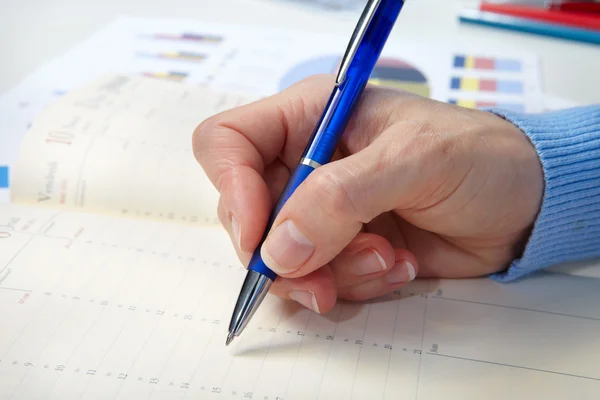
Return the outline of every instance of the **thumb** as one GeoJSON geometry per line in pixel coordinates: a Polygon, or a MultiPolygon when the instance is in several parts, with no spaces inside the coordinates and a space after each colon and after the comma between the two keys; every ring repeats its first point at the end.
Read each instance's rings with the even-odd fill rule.
{"type": "MultiPolygon", "coordinates": [[[[342,251],[355,237],[361,230],[364,225],[380,214],[393,209],[399,205],[399,196],[407,186],[402,172],[407,158],[402,156],[403,150],[392,130],[388,128],[370,145],[353,155],[317,168],[297,189],[284,206],[278,215],[261,249],[262,260],[278,275],[292,278],[304,276],[328,263],[342,251]]],[[[393,252],[387,252],[388,256],[383,259],[389,269],[394,265],[393,252]]]]}

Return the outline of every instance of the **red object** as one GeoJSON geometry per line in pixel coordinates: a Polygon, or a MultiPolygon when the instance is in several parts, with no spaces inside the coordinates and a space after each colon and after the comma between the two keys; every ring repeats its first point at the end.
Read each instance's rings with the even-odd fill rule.
{"type": "Polygon", "coordinates": [[[483,79],[480,82],[479,86],[479,90],[484,91],[492,91],[492,92],[496,91],[497,86],[495,80],[483,79]]]}
{"type": "MultiPolygon", "coordinates": [[[[495,4],[483,2],[480,7],[481,11],[496,13],[535,20],[595,30],[600,30],[600,14],[561,11],[536,7],[504,4],[495,4]]],[[[587,3],[590,4],[598,4],[596,3],[587,3]]]]}
{"type": "Polygon", "coordinates": [[[495,63],[493,59],[489,58],[486,58],[479,57],[475,58],[475,63],[474,67],[477,69],[488,70],[493,70],[495,66],[495,63]]]}
{"type": "Polygon", "coordinates": [[[550,5],[550,10],[556,10],[572,12],[581,13],[600,13],[600,2],[582,1],[562,1],[550,5]]]}

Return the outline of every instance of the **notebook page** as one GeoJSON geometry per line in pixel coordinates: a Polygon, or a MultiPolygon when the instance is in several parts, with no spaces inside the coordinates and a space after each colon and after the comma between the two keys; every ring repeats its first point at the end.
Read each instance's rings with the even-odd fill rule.
{"type": "Polygon", "coordinates": [[[269,295],[244,333],[229,348],[224,345],[230,314],[245,272],[235,258],[225,233],[220,228],[158,222],[153,220],[115,217],[12,205],[0,208],[0,398],[5,399],[322,399],[596,399],[600,389],[600,286],[595,279],[553,274],[542,275],[506,286],[489,280],[417,281],[385,298],[366,303],[339,303],[329,314],[319,315],[269,295]]]}
{"type": "Polygon", "coordinates": [[[67,95],[41,114],[27,135],[13,177],[12,202],[62,207],[105,213],[113,213],[187,222],[206,223],[215,221],[218,194],[194,158],[191,143],[192,132],[201,121],[216,113],[250,101],[241,95],[220,93],[204,88],[146,78],[109,75],[67,95]]]}

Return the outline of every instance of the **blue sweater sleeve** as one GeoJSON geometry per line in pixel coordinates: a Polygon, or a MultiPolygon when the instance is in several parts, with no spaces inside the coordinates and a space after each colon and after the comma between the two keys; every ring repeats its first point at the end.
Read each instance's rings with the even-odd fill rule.
{"type": "Polygon", "coordinates": [[[502,282],[512,281],[538,270],[565,262],[589,260],[600,257],[600,104],[540,114],[519,114],[495,109],[491,111],[517,126],[525,133],[535,147],[540,158],[544,173],[545,187],[542,205],[523,253],[519,259],[514,260],[507,270],[495,274],[491,277],[502,282]]]}

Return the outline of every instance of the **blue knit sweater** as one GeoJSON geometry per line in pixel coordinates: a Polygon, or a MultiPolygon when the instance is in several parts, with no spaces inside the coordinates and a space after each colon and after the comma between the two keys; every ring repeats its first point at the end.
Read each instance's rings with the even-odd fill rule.
{"type": "Polygon", "coordinates": [[[495,110],[491,111],[516,125],[528,136],[538,152],[545,176],[545,191],[541,208],[525,250],[520,259],[514,260],[506,271],[493,275],[494,279],[504,282],[512,281],[538,270],[564,262],[589,260],[600,257],[600,104],[541,114],[524,114],[495,110]]]}

